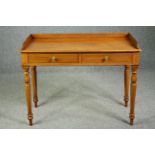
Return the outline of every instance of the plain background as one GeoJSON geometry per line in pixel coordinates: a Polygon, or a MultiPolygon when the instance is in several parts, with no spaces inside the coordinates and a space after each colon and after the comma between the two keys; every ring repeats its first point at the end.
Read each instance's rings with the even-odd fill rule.
{"type": "MultiPolygon", "coordinates": [[[[21,71],[20,63],[19,52],[18,52],[25,38],[31,33],[64,33],[93,32],[111,32],[115,31],[120,32],[118,31],[130,32],[134,35],[143,51],[142,52],[141,57],[142,55],[141,62],[141,67],[139,68],[151,69],[149,68],[154,69],[155,61],[154,56],[155,58],[155,27],[139,27],[135,26],[131,27],[118,27],[112,26],[110,27],[102,26],[59,26],[42,27],[36,26],[38,27],[33,26],[35,27],[0,27],[0,72],[17,72],[21,71]]],[[[45,71],[49,71],[46,69],[42,70],[45,71]]]]}

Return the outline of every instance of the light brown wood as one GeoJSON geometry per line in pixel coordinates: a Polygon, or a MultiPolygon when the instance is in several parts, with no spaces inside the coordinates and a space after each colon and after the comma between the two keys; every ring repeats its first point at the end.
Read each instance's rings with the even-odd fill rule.
{"type": "Polygon", "coordinates": [[[25,49],[30,45],[28,44],[32,44],[30,43],[34,40],[33,39],[32,35],[29,35],[24,42],[22,46],[21,50],[25,49]]]}
{"type": "Polygon", "coordinates": [[[82,54],[82,63],[103,63],[103,65],[106,64],[115,65],[119,64],[120,66],[120,64],[131,63],[132,61],[132,53],[124,53],[126,54],[122,53],[97,53],[93,54],[82,54]]]}
{"type": "Polygon", "coordinates": [[[46,39],[51,39],[51,38],[55,40],[58,39],[67,39],[71,40],[69,39],[73,40],[74,38],[82,40],[87,40],[91,38],[102,38],[103,36],[106,37],[113,37],[113,38],[117,37],[115,38],[120,37],[125,37],[130,33],[128,32],[100,32],[96,33],[96,32],[94,33],[52,33],[54,34],[42,33],[32,34],[33,39],[34,38],[44,39],[48,38],[46,39]]]}
{"type": "Polygon", "coordinates": [[[37,70],[36,66],[35,66],[31,68],[32,72],[32,80],[33,94],[33,101],[36,108],[37,106],[38,101],[37,88],[37,70]]]}
{"type": "Polygon", "coordinates": [[[75,52],[73,53],[50,53],[52,54],[46,53],[38,53],[40,54],[34,53],[22,53],[22,62],[23,64],[27,64],[30,66],[77,66],[81,65],[86,66],[91,66],[93,65],[98,66],[117,65],[124,65],[139,64],[139,58],[140,54],[138,53],[132,53],[128,52],[120,53],[119,52],[115,53],[112,52],[108,53],[105,52],[101,53],[96,53],[98,52],[92,53],[87,52],[85,53],[79,53],[75,52]],[[107,58],[106,62],[105,59],[105,58],[107,58]]]}
{"type": "Polygon", "coordinates": [[[137,73],[138,67],[139,66],[135,65],[133,66],[132,67],[132,71],[131,84],[130,99],[130,115],[129,116],[130,120],[130,124],[133,125],[135,116],[135,103],[136,95],[137,81],[137,73]]]}
{"type": "Polygon", "coordinates": [[[33,63],[74,63],[78,62],[78,54],[29,54],[28,57],[28,61],[30,64],[33,63]]]}
{"type": "Polygon", "coordinates": [[[136,87],[137,67],[140,62],[140,52],[141,50],[136,40],[130,33],[126,32],[121,32],[117,33],[111,32],[113,33],[89,33],[67,34],[33,34],[29,35],[22,45],[21,52],[21,62],[24,70],[25,82],[25,89],[27,102],[28,112],[28,118],[31,126],[33,117],[31,107],[30,86],[29,71],[28,73],[29,67],[32,67],[32,73],[33,95],[33,100],[36,107],[38,102],[37,89],[37,76],[36,67],[39,66],[118,66],[122,65],[125,66],[124,75],[124,98],[125,106],[129,105],[128,104],[129,84],[129,67],[132,66],[131,90],[130,91],[131,96],[130,105],[130,123],[132,126],[135,115],[134,116],[135,106],[136,87]]]}
{"type": "Polygon", "coordinates": [[[129,33],[92,33],[88,34],[89,33],[85,34],[33,34],[28,38],[26,42],[26,46],[24,45],[23,44],[22,51],[23,52],[62,52],[88,52],[86,51],[93,52],[112,52],[110,51],[117,52],[122,52],[126,51],[135,52],[140,51],[140,48],[136,48],[138,47],[129,33]]]}
{"type": "Polygon", "coordinates": [[[140,48],[137,41],[136,40],[129,32],[127,36],[128,37],[132,45],[138,49],[140,49],[140,48]]]}
{"type": "Polygon", "coordinates": [[[25,87],[26,102],[27,103],[28,117],[30,127],[32,124],[33,115],[32,111],[31,102],[31,97],[30,82],[29,67],[27,66],[23,66],[24,75],[25,87]]]}
{"type": "Polygon", "coordinates": [[[125,65],[124,74],[124,98],[125,106],[127,107],[128,106],[129,96],[129,88],[130,74],[130,66],[129,65],[125,65]]]}

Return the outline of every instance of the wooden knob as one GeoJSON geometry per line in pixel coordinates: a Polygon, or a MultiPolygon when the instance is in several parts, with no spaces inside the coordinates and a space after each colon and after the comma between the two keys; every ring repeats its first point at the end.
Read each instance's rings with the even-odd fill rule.
{"type": "Polygon", "coordinates": [[[51,60],[53,61],[51,62],[56,62],[57,60],[58,59],[54,56],[52,56],[51,60]]]}
{"type": "Polygon", "coordinates": [[[109,58],[110,57],[106,56],[103,58],[103,62],[105,62],[109,60],[109,58]]]}

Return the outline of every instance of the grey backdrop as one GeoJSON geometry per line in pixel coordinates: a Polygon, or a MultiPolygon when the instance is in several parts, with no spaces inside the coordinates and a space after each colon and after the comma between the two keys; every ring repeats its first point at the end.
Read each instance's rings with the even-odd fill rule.
{"type": "MultiPolygon", "coordinates": [[[[0,27],[0,72],[16,72],[21,71],[19,54],[18,50],[19,50],[24,39],[31,33],[47,33],[78,32],[97,32],[118,31],[128,31],[132,33],[135,36],[139,43],[143,51],[142,50],[142,55],[141,68],[154,68],[155,61],[154,56],[155,58],[155,27],[117,27],[119,26],[113,27],[104,27],[92,26],[94,27],[88,26],[63,26],[57,27],[59,26],[44,27],[40,27],[36,26],[38,27],[0,27]]],[[[46,71],[47,69],[43,70],[46,71]]]]}

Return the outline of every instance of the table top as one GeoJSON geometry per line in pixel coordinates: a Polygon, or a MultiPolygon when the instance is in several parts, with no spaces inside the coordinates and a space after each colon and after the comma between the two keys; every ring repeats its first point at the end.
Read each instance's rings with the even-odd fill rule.
{"type": "Polygon", "coordinates": [[[24,42],[22,47],[20,51],[23,52],[140,52],[141,50],[136,40],[130,33],[124,32],[112,32],[110,33],[89,33],[59,34],[30,34],[24,42]]]}

